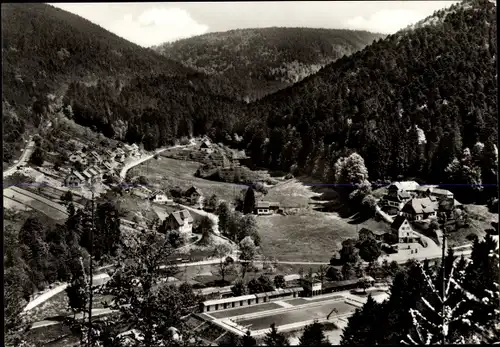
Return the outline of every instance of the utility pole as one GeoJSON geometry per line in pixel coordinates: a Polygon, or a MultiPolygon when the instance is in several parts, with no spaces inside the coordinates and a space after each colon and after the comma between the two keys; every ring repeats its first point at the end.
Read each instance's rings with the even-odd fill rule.
{"type": "Polygon", "coordinates": [[[446,341],[444,329],[444,316],[445,300],[446,294],[445,296],[446,284],[445,264],[446,248],[446,227],[447,217],[445,213],[443,213],[442,218],[442,274],[442,300],[441,315],[442,323],[441,321],[442,327],[442,345],[446,345],[446,341]]]}
{"type": "Polygon", "coordinates": [[[93,280],[93,245],[94,223],[94,194],[93,177],[90,182],[90,187],[92,195],[91,208],[91,220],[90,245],[89,254],[90,254],[89,277],[89,310],[88,314],[89,318],[88,339],[88,346],[93,347],[92,334],[92,310],[93,292],[92,288],[93,280]]]}

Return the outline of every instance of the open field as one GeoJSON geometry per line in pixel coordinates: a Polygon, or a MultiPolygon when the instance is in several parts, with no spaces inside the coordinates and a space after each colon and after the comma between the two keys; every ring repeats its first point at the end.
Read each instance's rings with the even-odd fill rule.
{"type": "Polygon", "coordinates": [[[324,213],[311,210],[307,211],[302,211],[295,215],[284,216],[278,215],[256,217],[261,239],[261,250],[264,255],[276,257],[280,261],[328,261],[336,250],[340,249],[342,241],[349,238],[357,238],[357,228],[360,229],[364,226],[360,225],[349,224],[347,220],[339,218],[336,213],[324,213]]]}
{"type": "Polygon", "coordinates": [[[194,184],[202,193],[206,197],[216,194],[218,198],[227,201],[232,202],[237,195],[238,197],[242,189],[246,189],[248,186],[227,183],[211,181],[195,177],[194,174],[200,165],[196,162],[177,160],[163,157],[158,160],[153,159],[137,166],[130,170],[130,176],[146,176],[150,186],[152,186],[164,189],[169,189],[178,186],[185,191],[194,184]]]}
{"type": "Polygon", "coordinates": [[[291,179],[286,181],[278,183],[278,184],[270,188],[268,192],[265,197],[265,200],[279,202],[283,207],[300,208],[305,208],[309,206],[312,197],[317,197],[321,194],[316,193],[312,191],[311,187],[305,185],[300,181],[296,179],[291,179]]]}
{"type": "Polygon", "coordinates": [[[267,316],[250,319],[239,320],[238,323],[241,326],[247,327],[252,330],[259,330],[268,328],[273,323],[277,322],[280,326],[290,324],[316,319],[325,318],[334,309],[338,309],[338,315],[345,314],[354,311],[356,307],[342,301],[334,301],[336,302],[326,303],[320,306],[310,307],[305,307],[305,308],[267,316]]]}
{"type": "Polygon", "coordinates": [[[6,197],[17,202],[18,204],[22,204],[27,206],[35,210],[39,211],[55,220],[62,220],[67,218],[67,215],[64,211],[64,207],[61,206],[45,198],[32,193],[28,191],[23,190],[16,187],[10,187],[3,191],[4,198],[6,197]]]}
{"type": "Polygon", "coordinates": [[[150,201],[146,199],[142,199],[132,194],[126,194],[123,196],[117,198],[120,208],[124,213],[123,219],[124,218],[132,221],[134,217],[143,218],[150,220],[154,219],[157,214],[153,211],[152,205],[150,201]]]}

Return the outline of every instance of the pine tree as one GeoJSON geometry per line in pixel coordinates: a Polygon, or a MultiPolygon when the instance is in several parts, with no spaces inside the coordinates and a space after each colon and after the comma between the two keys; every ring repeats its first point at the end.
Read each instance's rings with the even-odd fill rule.
{"type": "Polygon", "coordinates": [[[299,339],[299,346],[331,346],[331,344],[325,336],[323,330],[323,325],[315,321],[314,323],[306,326],[304,330],[303,334],[299,339]]]}
{"type": "Polygon", "coordinates": [[[248,329],[246,333],[246,334],[241,337],[240,347],[253,347],[257,345],[256,339],[255,338],[251,336],[251,332],[248,329]]]}
{"type": "MultiPolygon", "coordinates": [[[[412,317],[414,326],[414,332],[407,335],[407,339],[400,342],[408,344],[433,344],[441,342],[448,343],[469,343],[473,341],[479,342],[478,334],[487,334],[490,327],[498,322],[500,311],[496,305],[498,301],[498,282],[494,283],[495,289],[491,290],[483,288],[482,293],[485,297],[480,298],[467,289],[467,279],[470,275],[474,266],[474,260],[470,260],[468,268],[462,270],[458,268],[463,265],[463,261],[454,261],[449,271],[449,275],[445,277],[445,291],[441,294],[434,284],[431,276],[422,270],[430,294],[421,298],[423,309],[409,309],[412,317]],[[476,334],[467,334],[464,330],[464,326],[469,326],[476,334]],[[477,320],[480,314],[486,314],[486,323],[477,320]],[[489,312],[484,312],[488,307],[492,307],[489,312]],[[476,304],[471,306],[470,302],[476,304]]],[[[492,258],[488,255],[495,253],[489,251],[485,257],[492,258]]],[[[496,266],[497,275],[498,279],[498,266],[496,266]]]]}
{"type": "Polygon", "coordinates": [[[288,346],[290,345],[288,340],[284,334],[278,332],[277,327],[276,329],[275,323],[272,323],[270,327],[272,329],[268,332],[267,332],[264,338],[264,342],[266,346],[288,346]]]}
{"type": "Polygon", "coordinates": [[[370,294],[367,300],[361,309],[356,309],[355,313],[349,318],[348,325],[344,328],[340,345],[359,345],[378,344],[382,330],[380,329],[381,309],[380,305],[377,304],[370,294]]]}
{"type": "Polygon", "coordinates": [[[256,200],[254,191],[252,187],[249,187],[246,192],[244,201],[243,206],[243,213],[246,214],[253,213],[255,206],[256,200]]]}

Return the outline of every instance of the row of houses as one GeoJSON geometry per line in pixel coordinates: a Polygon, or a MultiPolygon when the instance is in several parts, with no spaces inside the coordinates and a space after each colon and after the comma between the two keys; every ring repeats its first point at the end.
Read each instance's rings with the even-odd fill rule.
{"type": "Polygon", "coordinates": [[[406,217],[402,215],[398,215],[393,220],[390,231],[370,230],[366,228],[362,228],[359,232],[359,239],[364,240],[368,238],[373,238],[381,244],[387,245],[395,251],[404,250],[412,250],[412,252],[418,252],[418,245],[422,244],[421,236],[416,232],[413,229],[410,223],[406,217]]]}
{"type": "Polygon", "coordinates": [[[382,207],[395,209],[398,215],[400,214],[413,221],[418,220],[422,220],[436,217],[439,210],[440,204],[444,201],[450,202],[453,208],[461,208],[462,206],[458,201],[454,199],[453,193],[447,190],[438,188],[431,186],[421,186],[416,182],[410,181],[404,182],[393,182],[388,188],[388,192],[381,200],[382,207]]]}
{"type": "Polygon", "coordinates": [[[95,163],[104,164],[107,166],[113,166],[112,163],[114,162],[123,163],[127,157],[136,157],[140,156],[139,147],[135,144],[130,145],[126,144],[121,148],[117,148],[114,150],[105,149],[101,155],[95,150],[88,153],[79,150],[71,154],[69,157],[70,162],[74,163],[79,162],[84,166],[88,165],[91,162],[95,163]]]}
{"type": "Polygon", "coordinates": [[[84,183],[90,183],[91,181],[101,177],[104,171],[96,165],[94,165],[81,172],[76,170],[72,170],[66,177],[64,181],[66,186],[70,188],[77,188],[81,187],[84,183]]]}

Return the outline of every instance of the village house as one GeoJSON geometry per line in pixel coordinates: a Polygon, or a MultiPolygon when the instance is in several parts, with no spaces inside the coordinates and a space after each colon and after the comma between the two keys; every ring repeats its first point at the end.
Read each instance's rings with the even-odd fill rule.
{"type": "Polygon", "coordinates": [[[280,206],[281,205],[277,202],[259,201],[257,201],[255,207],[254,213],[258,215],[270,215],[278,211],[280,206]]]}
{"type": "Polygon", "coordinates": [[[101,163],[102,161],[102,157],[95,151],[93,151],[90,153],[93,158],[97,163],[101,163]]]}
{"type": "Polygon", "coordinates": [[[159,204],[166,204],[171,203],[174,201],[173,200],[168,198],[168,196],[164,193],[160,191],[156,191],[152,193],[151,193],[148,198],[151,202],[159,204]]]}
{"type": "Polygon", "coordinates": [[[110,162],[106,161],[105,161],[101,163],[103,168],[107,171],[111,171],[113,170],[113,166],[110,162]]]}
{"type": "Polygon", "coordinates": [[[115,156],[115,160],[120,163],[123,163],[125,160],[125,154],[117,153],[115,156]]]}
{"type": "Polygon", "coordinates": [[[398,245],[394,245],[400,250],[411,250],[411,253],[418,252],[418,244],[421,243],[421,239],[420,235],[415,232],[408,221],[404,216],[397,216],[391,225],[392,234],[397,235],[398,241],[398,245]]]}
{"type": "Polygon", "coordinates": [[[412,197],[409,192],[405,191],[395,191],[393,190],[388,192],[388,194],[384,195],[383,199],[382,200],[382,206],[387,206],[391,207],[396,208],[399,210],[401,210],[405,204],[405,203],[409,201],[412,197]]]}
{"type": "Polygon", "coordinates": [[[114,152],[116,156],[117,155],[124,155],[126,154],[124,150],[122,148],[118,147],[117,147],[114,152]]]}
{"type": "Polygon", "coordinates": [[[124,146],[124,151],[126,154],[126,155],[130,157],[137,156],[139,155],[139,147],[135,144],[130,145],[126,144],[124,146]]]}
{"type": "Polygon", "coordinates": [[[200,150],[205,152],[208,153],[212,153],[213,151],[212,145],[210,141],[209,140],[205,138],[206,139],[203,139],[201,144],[200,146],[200,150]]]}
{"type": "Polygon", "coordinates": [[[373,231],[369,229],[365,228],[363,228],[359,231],[359,235],[358,237],[360,241],[363,241],[369,238],[371,238],[381,242],[384,241],[384,237],[387,233],[384,231],[377,230],[373,231]]]}
{"type": "Polygon", "coordinates": [[[420,197],[434,197],[440,200],[445,199],[453,199],[454,197],[453,193],[447,190],[438,188],[431,186],[420,186],[422,187],[418,187],[417,192],[420,197]]]}
{"type": "Polygon", "coordinates": [[[108,149],[105,149],[104,152],[105,156],[109,157],[107,158],[109,159],[113,159],[115,155],[116,154],[112,151],[108,149]]]}
{"type": "Polygon", "coordinates": [[[422,220],[437,217],[437,212],[438,206],[437,201],[433,198],[425,197],[427,198],[415,198],[407,202],[404,206],[401,211],[401,215],[402,215],[410,220],[422,220]]]}
{"type": "Polygon", "coordinates": [[[184,194],[185,197],[191,205],[201,205],[202,196],[201,192],[196,188],[197,187],[191,186],[184,194]]]}
{"type": "Polygon", "coordinates": [[[191,233],[193,225],[193,219],[189,211],[185,210],[180,210],[182,211],[177,211],[170,213],[167,217],[164,222],[167,230],[175,230],[181,233],[191,233]]]}
{"type": "Polygon", "coordinates": [[[78,188],[82,186],[82,184],[84,184],[86,180],[84,176],[74,169],[65,179],[64,182],[65,182],[65,186],[71,188],[78,188]]]}
{"type": "Polygon", "coordinates": [[[409,201],[412,197],[416,196],[416,192],[419,186],[417,182],[413,181],[404,181],[402,182],[394,182],[387,187],[388,192],[381,200],[381,205],[396,208],[399,210],[401,210],[405,203],[409,201]]]}
{"type": "Polygon", "coordinates": [[[70,155],[69,158],[70,162],[75,163],[75,162],[79,162],[83,165],[85,166],[88,164],[87,155],[81,151],[77,151],[70,155]]]}

